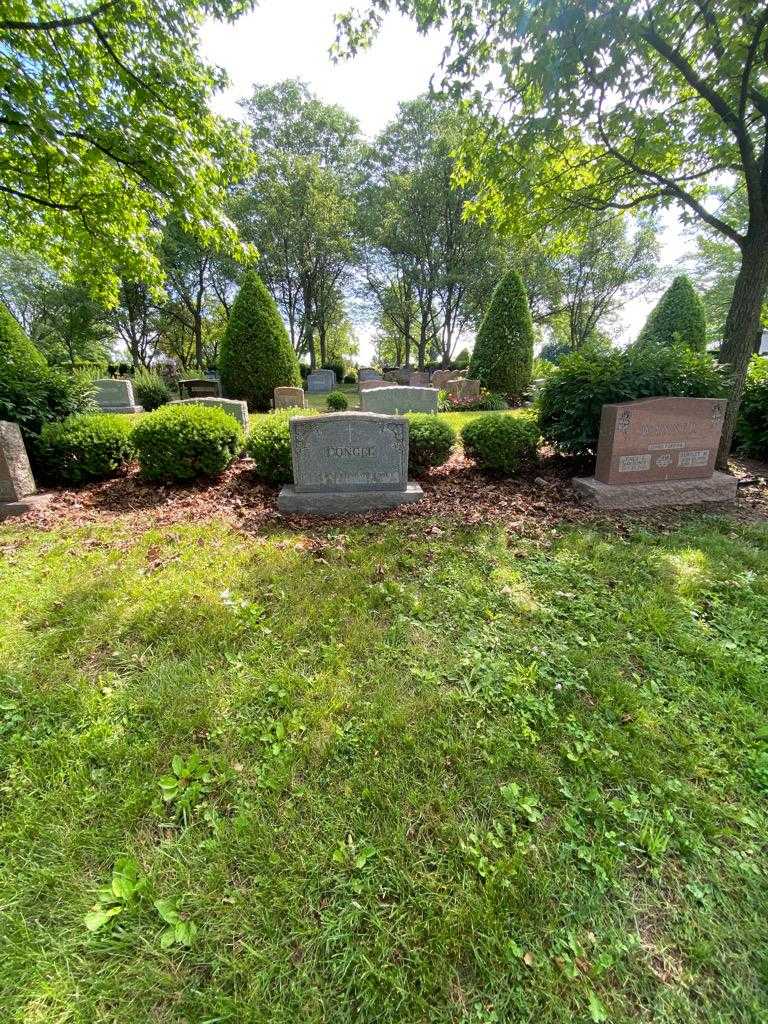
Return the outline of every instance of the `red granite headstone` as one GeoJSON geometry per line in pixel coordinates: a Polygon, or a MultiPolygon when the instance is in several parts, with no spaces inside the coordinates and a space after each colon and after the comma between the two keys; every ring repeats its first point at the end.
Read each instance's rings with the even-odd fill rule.
{"type": "Polygon", "coordinates": [[[726,409],[726,400],[705,398],[659,397],[618,404],[605,405],[602,410],[595,479],[603,484],[627,484],[708,478],[712,476],[726,409]]]}

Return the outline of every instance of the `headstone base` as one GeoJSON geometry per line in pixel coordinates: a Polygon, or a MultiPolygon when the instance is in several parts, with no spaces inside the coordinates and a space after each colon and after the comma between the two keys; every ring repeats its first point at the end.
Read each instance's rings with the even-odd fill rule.
{"type": "Polygon", "coordinates": [[[114,414],[137,414],[145,412],[143,406],[139,405],[126,405],[128,406],[110,407],[102,407],[99,411],[103,413],[114,414]]]}
{"type": "Polygon", "coordinates": [[[33,511],[40,511],[47,506],[54,495],[49,494],[36,494],[28,496],[17,501],[7,502],[0,501],[0,520],[23,515],[33,511]]]}
{"type": "Polygon", "coordinates": [[[738,483],[737,478],[716,470],[711,477],[703,479],[675,480],[630,484],[605,484],[593,478],[574,478],[572,482],[574,489],[598,508],[610,510],[631,510],[670,505],[692,505],[715,502],[733,502],[736,497],[738,483]]]}
{"type": "Polygon", "coordinates": [[[283,512],[327,517],[346,514],[363,513],[368,511],[388,508],[419,501],[423,496],[423,490],[419,484],[409,480],[406,490],[342,492],[298,492],[293,485],[286,485],[281,489],[278,499],[278,508],[283,512]]]}

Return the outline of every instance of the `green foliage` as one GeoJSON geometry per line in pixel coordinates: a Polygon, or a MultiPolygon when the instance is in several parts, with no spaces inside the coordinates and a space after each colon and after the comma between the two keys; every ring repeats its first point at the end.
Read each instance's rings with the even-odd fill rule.
{"type": "Polygon", "coordinates": [[[278,410],[263,417],[253,425],[246,441],[247,454],[254,460],[256,475],[274,485],[293,482],[289,420],[296,415],[316,415],[315,410],[308,409],[278,410]]]}
{"type": "Polygon", "coordinates": [[[679,342],[694,351],[700,352],[706,349],[706,317],[704,304],[687,276],[681,275],[676,277],[650,314],[636,342],[637,345],[657,344],[668,346],[679,342]]]}
{"type": "Polygon", "coordinates": [[[159,783],[163,801],[173,809],[174,814],[185,826],[189,824],[195,815],[206,802],[212,788],[214,777],[210,764],[196,750],[186,759],[176,754],[172,760],[170,773],[160,778],[159,783]]]}
{"type": "Polygon", "coordinates": [[[539,437],[539,430],[535,418],[529,415],[505,415],[501,413],[488,413],[470,421],[462,428],[461,435],[465,453],[484,470],[506,476],[514,476],[535,462],[539,437]]]}
{"type": "Polygon", "coordinates": [[[226,468],[243,448],[243,432],[236,420],[221,409],[196,405],[169,405],[159,409],[143,418],[134,429],[132,437],[142,471],[149,480],[188,481],[201,476],[215,476],[226,468]]]}
{"type": "Polygon", "coordinates": [[[421,413],[407,414],[409,426],[409,471],[416,473],[434,466],[441,465],[447,460],[456,441],[456,432],[449,421],[433,414],[421,413]]]}
{"type": "Polygon", "coordinates": [[[603,355],[594,352],[576,353],[565,358],[544,383],[539,398],[539,423],[543,437],[562,451],[574,455],[588,455],[596,450],[603,405],[656,396],[725,397],[728,389],[728,379],[725,369],[715,363],[711,356],[691,350],[680,344],[669,347],[653,345],[637,346],[603,355]]]}
{"type": "Polygon", "coordinates": [[[737,428],[736,443],[748,453],[762,459],[768,459],[768,357],[754,356],[750,365],[740,409],[740,418],[737,428]]]}
{"type": "Polygon", "coordinates": [[[160,936],[160,949],[167,949],[174,945],[190,948],[194,944],[198,931],[197,925],[190,918],[188,913],[183,910],[183,902],[176,898],[155,900],[153,905],[161,919],[167,926],[160,936]]]}
{"type": "Polygon", "coordinates": [[[343,380],[344,384],[353,384],[357,383],[358,377],[356,370],[351,370],[345,374],[343,380]]]}
{"type": "Polygon", "coordinates": [[[326,401],[328,409],[332,411],[342,411],[347,410],[349,404],[346,396],[342,391],[336,390],[328,394],[326,401]]]}
{"type": "Polygon", "coordinates": [[[508,409],[508,403],[504,395],[483,390],[479,396],[461,398],[441,389],[438,401],[438,407],[440,412],[500,411],[508,409]]]}
{"type": "Polygon", "coordinates": [[[110,887],[99,890],[97,901],[83,920],[88,931],[95,932],[116,923],[117,917],[138,904],[147,886],[147,880],[135,859],[131,857],[121,857],[115,862],[110,887]]]}
{"type": "Polygon", "coordinates": [[[513,270],[504,276],[495,289],[488,309],[479,329],[469,366],[468,377],[480,380],[483,387],[492,392],[497,392],[518,403],[530,384],[533,359],[534,331],[527,296],[520,276],[513,270]]]}
{"type": "Polygon", "coordinates": [[[470,362],[470,354],[467,348],[463,348],[452,361],[451,366],[452,369],[468,369],[470,362]]]}
{"type": "Polygon", "coordinates": [[[124,470],[134,455],[131,417],[125,415],[92,413],[72,416],[62,422],[47,423],[43,426],[36,452],[45,478],[57,483],[78,484],[111,477],[124,470]]]}
{"type": "Polygon", "coordinates": [[[147,413],[171,401],[172,393],[164,378],[156,371],[143,369],[134,375],[132,383],[137,404],[141,405],[147,413]]]}
{"type": "Polygon", "coordinates": [[[18,423],[29,447],[30,456],[36,458],[35,441],[45,423],[64,419],[68,416],[86,410],[92,406],[93,386],[87,374],[70,374],[49,367],[41,353],[34,347],[16,321],[4,306],[0,303],[0,419],[18,423]]]}
{"type": "Polygon", "coordinates": [[[255,411],[269,410],[275,386],[301,386],[299,365],[274,300],[261,279],[255,272],[249,271],[243,277],[240,290],[233,304],[226,332],[222,341],[219,364],[222,385],[225,396],[248,401],[249,409],[255,411]]]}
{"type": "Polygon", "coordinates": [[[3,5],[0,79],[7,84],[0,114],[13,127],[0,137],[0,161],[5,169],[0,228],[3,239],[13,239],[20,249],[42,254],[52,266],[71,269],[108,303],[117,300],[120,271],[130,280],[161,284],[158,225],[171,210],[178,211],[203,242],[218,244],[234,255],[244,254],[230,220],[222,213],[228,184],[245,176],[252,165],[244,128],[212,114],[208,103],[221,81],[220,72],[201,61],[197,31],[204,17],[234,19],[251,5],[245,0],[178,0],[170,5],[137,0],[132,3],[54,4],[37,0],[3,5]]]}

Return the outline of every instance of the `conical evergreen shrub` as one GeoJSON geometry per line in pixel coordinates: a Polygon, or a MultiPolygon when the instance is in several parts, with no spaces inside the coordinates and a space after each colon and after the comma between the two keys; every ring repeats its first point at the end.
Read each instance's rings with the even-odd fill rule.
{"type": "Polygon", "coordinates": [[[470,378],[480,380],[482,386],[489,391],[503,394],[513,402],[519,402],[530,384],[533,360],[534,331],[527,296],[518,272],[510,271],[501,280],[493,293],[489,307],[479,329],[470,362],[468,374],[470,378]]]}
{"type": "Polygon", "coordinates": [[[7,373],[12,372],[18,375],[24,376],[35,371],[39,371],[46,367],[47,361],[41,352],[36,348],[4,304],[0,302],[0,364],[7,373]]]}
{"type": "Polygon", "coordinates": [[[706,316],[703,302],[686,275],[676,277],[649,316],[637,340],[638,345],[653,344],[670,345],[680,342],[693,351],[706,351],[706,316]]]}
{"type": "Polygon", "coordinates": [[[228,325],[221,346],[219,365],[223,393],[230,398],[246,400],[251,411],[265,411],[269,409],[275,386],[301,386],[299,364],[274,299],[257,273],[248,270],[243,278],[240,290],[231,309],[228,325]]]}

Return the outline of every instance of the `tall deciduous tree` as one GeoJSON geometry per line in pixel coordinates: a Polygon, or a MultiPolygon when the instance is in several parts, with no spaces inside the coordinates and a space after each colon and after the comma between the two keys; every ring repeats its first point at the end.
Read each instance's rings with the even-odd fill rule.
{"type": "Polygon", "coordinates": [[[204,16],[233,19],[253,5],[249,0],[177,0],[163,4],[148,0],[92,0],[83,3],[30,0],[0,5],[0,232],[20,246],[42,255],[57,269],[75,266],[96,292],[110,304],[118,300],[119,275],[156,284],[163,278],[159,259],[160,223],[169,211],[176,211],[203,242],[220,242],[236,252],[240,244],[234,226],[220,211],[227,183],[244,175],[252,160],[242,129],[211,114],[207,101],[223,81],[222,73],[200,62],[197,31],[204,16]]]}
{"type": "MultiPolygon", "coordinates": [[[[449,22],[452,51],[447,59],[446,79],[454,98],[470,95],[484,116],[465,154],[465,169],[482,183],[481,203],[503,217],[580,217],[584,210],[678,204],[686,217],[705,224],[738,247],[741,259],[726,320],[720,359],[732,367],[734,380],[718,460],[722,468],[727,462],[748,364],[758,330],[761,305],[768,286],[768,7],[763,3],[649,0],[643,3],[613,0],[478,0],[436,4],[431,0],[397,0],[397,8],[417,18],[422,29],[449,22]],[[707,204],[707,194],[724,175],[731,178],[746,196],[747,218],[743,225],[707,204]],[[498,86],[493,96],[483,89],[491,73],[498,86]]],[[[340,20],[340,34],[354,47],[367,43],[393,0],[374,0],[361,18],[349,14],[340,20]]]]}

